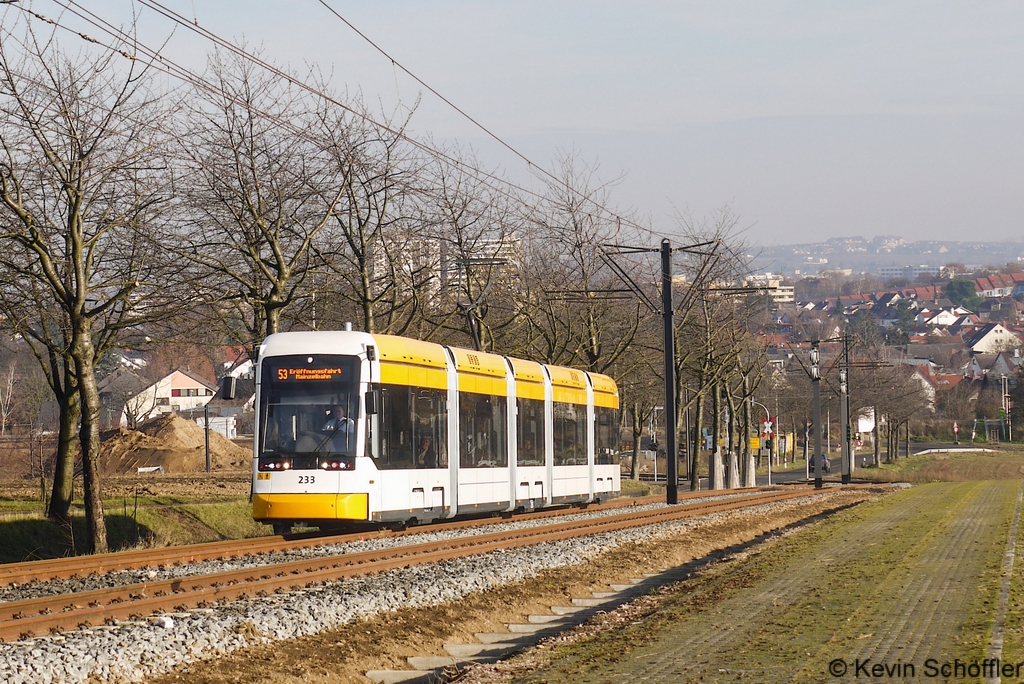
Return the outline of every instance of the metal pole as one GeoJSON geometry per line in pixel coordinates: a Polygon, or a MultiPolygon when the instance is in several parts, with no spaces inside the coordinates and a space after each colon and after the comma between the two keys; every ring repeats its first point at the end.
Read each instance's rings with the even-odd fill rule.
{"type": "Polygon", "coordinates": [[[206,472],[211,472],[211,460],[209,440],[209,422],[208,405],[204,403],[204,422],[205,440],[206,472]]]}
{"type": "Polygon", "coordinates": [[[847,378],[847,372],[844,368],[840,373],[840,422],[841,444],[841,482],[844,484],[849,484],[851,480],[851,455],[850,451],[848,406],[847,399],[848,395],[847,378]]]}
{"type": "Polygon", "coordinates": [[[813,409],[812,428],[814,439],[814,468],[815,488],[822,488],[823,467],[824,467],[822,447],[821,405],[820,386],[819,347],[818,341],[812,342],[811,361],[812,385],[812,403],[813,409]]]}
{"type": "Polygon", "coordinates": [[[661,247],[662,273],[662,306],[664,321],[664,363],[666,427],[667,470],[666,499],[667,504],[678,504],[678,467],[676,451],[676,408],[674,364],[674,338],[671,263],[671,248],[669,239],[663,239],[661,247]]]}
{"type": "Polygon", "coordinates": [[[850,423],[851,419],[849,404],[849,336],[844,332],[843,339],[843,354],[840,360],[840,428],[841,450],[841,483],[846,484],[851,483],[853,468],[853,456],[850,423]]]}

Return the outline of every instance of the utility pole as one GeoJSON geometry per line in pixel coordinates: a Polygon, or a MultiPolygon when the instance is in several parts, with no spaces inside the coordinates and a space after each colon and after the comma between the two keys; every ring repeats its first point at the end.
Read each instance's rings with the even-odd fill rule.
{"type": "Polygon", "coordinates": [[[717,252],[718,240],[707,241],[673,249],[667,237],[660,242],[662,299],[660,309],[648,295],[612,257],[613,254],[651,253],[659,250],[654,248],[619,245],[602,245],[601,259],[627,286],[627,290],[608,290],[609,294],[631,292],[653,313],[661,313],[664,321],[664,358],[667,470],[666,503],[678,504],[677,403],[675,393],[675,359],[672,290],[672,266],[671,261],[673,250],[703,255],[708,258],[699,270],[690,287],[691,294],[708,276],[711,263],[718,258],[717,252]],[[713,247],[710,253],[700,251],[700,247],[713,247]]]}
{"type": "Polygon", "coordinates": [[[662,308],[664,324],[664,360],[666,428],[667,471],[666,494],[666,504],[678,504],[678,460],[676,448],[676,420],[674,328],[673,321],[672,286],[671,259],[672,251],[670,242],[666,237],[661,244],[662,286],[662,308]]]}
{"type": "Polygon", "coordinates": [[[204,424],[205,446],[205,467],[207,473],[211,472],[211,463],[210,442],[209,434],[210,428],[209,409],[208,404],[204,404],[204,424]]]}
{"type": "Polygon", "coordinates": [[[822,482],[824,465],[822,447],[821,412],[820,379],[820,362],[819,341],[815,340],[812,344],[812,348],[810,353],[812,388],[812,428],[814,439],[814,452],[812,456],[814,463],[815,488],[819,490],[823,486],[822,482]]]}
{"type": "Polygon", "coordinates": [[[849,381],[848,334],[843,335],[843,356],[841,360],[840,377],[840,398],[841,448],[841,483],[847,484],[851,483],[853,468],[853,460],[851,450],[852,443],[850,425],[849,396],[849,381]]]}

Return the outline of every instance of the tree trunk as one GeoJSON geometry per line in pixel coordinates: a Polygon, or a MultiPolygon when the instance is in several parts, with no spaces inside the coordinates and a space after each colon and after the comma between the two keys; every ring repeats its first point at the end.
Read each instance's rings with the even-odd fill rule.
{"type": "Polygon", "coordinates": [[[89,553],[106,553],[108,549],[107,536],[102,505],[101,485],[99,480],[98,467],[101,454],[101,444],[99,431],[100,411],[100,399],[95,376],[94,351],[88,319],[75,322],[75,341],[73,345],[81,402],[81,426],[79,435],[82,457],[87,534],[88,538],[87,546],[89,553]]]}
{"type": "MultiPolygon", "coordinates": [[[[742,476],[742,486],[747,488],[756,486],[756,468],[755,459],[753,451],[750,447],[751,429],[752,418],[750,401],[744,401],[742,417],[743,425],[741,436],[743,441],[742,450],[743,461],[742,476]]],[[[745,394],[749,394],[749,378],[744,376],[745,394]]]]}
{"type": "Polygon", "coordinates": [[[803,428],[804,426],[803,459],[807,463],[809,453],[810,429],[808,422],[805,417],[803,428]]]}
{"type": "Polygon", "coordinates": [[[712,388],[712,426],[713,440],[709,465],[709,489],[718,490],[724,487],[723,479],[722,456],[720,443],[722,431],[720,388],[716,383],[712,388]]]}
{"type": "Polygon", "coordinates": [[[631,466],[630,476],[632,480],[639,480],[639,470],[640,444],[642,433],[642,425],[639,425],[638,417],[640,412],[638,402],[634,402],[630,408],[630,413],[632,421],[633,444],[631,466]]]}
{"type": "Polygon", "coordinates": [[[694,432],[695,440],[694,448],[689,460],[689,471],[690,487],[691,491],[697,491],[699,488],[699,474],[700,458],[702,447],[702,433],[703,425],[702,416],[704,405],[703,395],[698,395],[694,404],[694,424],[693,428],[694,432]]]}
{"type": "Polygon", "coordinates": [[[729,415],[727,429],[729,449],[728,456],[728,465],[727,488],[732,489],[738,489],[740,485],[738,455],[737,433],[738,419],[735,409],[735,401],[730,391],[726,396],[729,415]]]}
{"type": "Polygon", "coordinates": [[[894,442],[893,427],[893,420],[888,420],[886,427],[886,439],[887,443],[886,448],[886,454],[885,463],[892,463],[893,459],[893,453],[894,449],[893,446],[894,442]]]}
{"type": "Polygon", "coordinates": [[[872,407],[874,422],[872,431],[873,453],[873,464],[875,468],[880,467],[880,446],[879,441],[880,435],[878,421],[878,412],[876,407],[872,407]]]}
{"type": "Polygon", "coordinates": [[[47,515],[51,520],[59,524],[67,525],[71,523],[70,510],[74,494],[73,482],[76,457],[78,453],[78,447],[76,431],[80,415],[80,400],[77,381],[69,367],[64,375],[64,388],[62,393],[56,395],[60,408],[60,416],[57,440],[55,467],[50,500],[47,515]]]}
{"type": "Polygon", "coordinates": [[[792,443],[790,447],[791,460],[795,463],[797,454],[797,447],[798,437],[797,424],[795,418],[791,418],[792,436],[793,436],[792,443]]]}

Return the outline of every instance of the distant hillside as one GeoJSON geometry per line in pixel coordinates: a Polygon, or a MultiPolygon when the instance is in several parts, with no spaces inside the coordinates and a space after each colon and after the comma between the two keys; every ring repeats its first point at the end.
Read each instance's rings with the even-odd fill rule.
{"type": "Polygon", "coordinates": [[[850,269],[855,273],[876,273],[882,267],[919,265],[940,266],[953,262],[963,263],[969,267],[978,267],[986,265],[1002,265],[1008,262],[1018,262],[1024,269],[1024,242],[998,242],[908,241],[895,236],[878,236],[869,240],[859,237],[833,238],[825,242],[761,247],[760,252],[754,251],[754,272],[769,271],[791,276],[800,270],[800,275],[813,275],[821,270],[850,269]]]}

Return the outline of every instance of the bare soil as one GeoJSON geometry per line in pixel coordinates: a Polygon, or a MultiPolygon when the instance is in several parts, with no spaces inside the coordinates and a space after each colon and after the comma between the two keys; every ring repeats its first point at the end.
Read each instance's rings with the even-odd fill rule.
{"type": "MultiPolygon", "coordinates": [[[[524,622],[530,613],[547,613],[550,605],[568,605],[571,598],[589,596],[594,591],[608,591],[608,583],[626,583],[631,578],[679,566],[722,549],[750,541],[763,534],[820,514],[881,496],[888,488],[880,487],[872,490],[838,491],[815,500],[780,505],[770,514],[736,513],[699,524],[698,528],[676,536],[617,548],[584,565],[545,571],[534,579],[471,596],[454,604],[404,610],[382,615],[314,636],[267,644],[188,666],[154,681],[163,684],[174,682],[222,683],[229,682],[266,682],[276,684],[299,682],[368,682],[363,673],[373,669],[407,669],[405,658],[412,655],[444,655],[443,644],[451,642],[473,643],[475,633],[503,631],[507,622],[524,622]]],[[[603,614],[578,629],[579,633],[614,628],[622,618],[603,614]]],[[[487,681],[489,670],[483,669],[474,681],[487,681]]],[[[259,625],[247,625],[243,629],[259,632],[259,625]]]]}
{"type": "MultiPolygon", "coordinates": [[[[173,475],[155,473],[151,474],[111,475],[100,480],[104,499],[128,497],[157,497],[184,502],[202,502],[246,498],[250,495],[251,472],[239,470],[234,472],[201,472],[173,475]]],[[[40,486],[37,480],[15,479],[11,480],[0,480],[0,500],[31,501],[39,502],[40,486]]],[[[81,491],[80,477],[76,482],[76,493],[81,491]]]]}
{"type": "Polygon", "coordinates": [[[251,482],[251,475],[249,471],[223,472],[208,473],[202,472],[179,474],[141,474],[111,476],[105,477],[101,482],[104,498],[128,496],[153,497],[184,502],[208,502],[247,498],[250,494],[251,482]]]}
{"type": "MultiPolygon", "coordinates": [[[[205,430],[196,423],[171,413],[147,421],[134,430],[123,428],[103,434],[102,456],[100,466],[101,475],[129,474],[137,472],[138,467],[162,467],[165,473],[197,472],[205,470],[205,430]]],[[[209,436],[211,463],[212,470],[239,470],[247,467],[251,461],[251,453],[211,429],[209,436]]]]}

